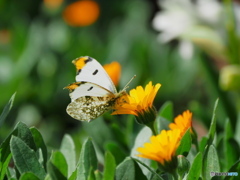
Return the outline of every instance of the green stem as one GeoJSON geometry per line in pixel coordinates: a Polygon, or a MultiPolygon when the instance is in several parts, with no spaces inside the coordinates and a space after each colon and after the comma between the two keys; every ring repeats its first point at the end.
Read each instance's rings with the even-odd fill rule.
{"type": "Polygon", "coordinates": [[[155,129],[154,122],[156,121],[153,121],[147,124],[147,125],[151,130],[153,134],[154,135],[155,135],[156,137],[157,133],[155,129]]]}
{"type": "Polygon", "coordinates": [[[174,180],[180,180],[179,177],[181,178],[179,175],[178,177],[177,170],[176,170],[171,173],[174,180]]]}

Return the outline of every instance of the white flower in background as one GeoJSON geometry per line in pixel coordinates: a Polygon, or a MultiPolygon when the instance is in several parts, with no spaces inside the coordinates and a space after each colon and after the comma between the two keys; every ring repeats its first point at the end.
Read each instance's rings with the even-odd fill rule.
{"type": "Polygon", "coordinates": [[[159,5],[162,10],[158,12],[153,20],[153,27],[157,30],[161,32],[158,37],[159,41],[163,43],[166,43],[174,39],[178,39],[181,40],[179,44],[179,49],[181,56],[185,59],[191,59],[194,50],[193,41],[197,39],[198,40],[204,38],[216,42],[216,44],[221,43],[221,39],[219,36],[219,32],[215,30],[220,24],[222,19],[221,17],[222,9],[221,4],[216,0],[196,0],[194,3],[190,0],[159,0],[159,5]]]}

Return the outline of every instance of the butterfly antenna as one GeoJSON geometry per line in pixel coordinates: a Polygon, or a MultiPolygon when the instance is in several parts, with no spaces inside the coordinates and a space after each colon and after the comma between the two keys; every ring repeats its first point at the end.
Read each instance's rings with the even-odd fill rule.
{"type": "Polygon", "coordinates": [[[135,74],[125,86],[122,91],[126,90],[126,89],[130,87],[128,86],[131,82],[132,80],[136,78],[136,76],[135,74]]]}

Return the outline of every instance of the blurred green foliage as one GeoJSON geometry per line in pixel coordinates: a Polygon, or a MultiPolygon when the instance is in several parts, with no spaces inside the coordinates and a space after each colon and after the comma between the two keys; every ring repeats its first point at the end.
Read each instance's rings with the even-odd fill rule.
{"type": "MultiPolygon", "coordinates": [[[[87,55],[97,59],[102,65],[117,60],[122,66],[122,77],[118,88],[121,89],[135,73],[138,77],[130,84],[130,89],[140,85],[145,86],[148,81],[163,84],[154,103],[158,110],[166,100],[171,100],[174,105],[174,114],[178,114],[187,108],[193,111],[194,117],[203,122],[204,126],[209,126],[211,117],[211,109],[216,98],[220,97],[218,119],[218,126],[219,130],[223,128],[226,117],[230,117],[231,122],[236,122],[237,115],[234,94],[221,91],[218,86],[218,71],[211,63],[208,56],[199,51],[189,60],[184,60],[176,48],[177,41],[167,44],[160,44],[157,39],[158,33],[152,29],[152,18],[157,8],[156,4],[149,1],[97,1],[100,6],[100,16],[97,22],[88,27],[71,27],[65,23],[62,17],[62,12],[69,2],[65,1],[56,9],[47,8],[42,1],[14,1],[0,0],[0,30],[4,38],[0,39],[0,110],[6,104],[13,93],[17,92],[13,109],[8,121],[1,127],[0,140],[4,139],[6,135],[17,122],[21,121],[30,126],[35,126],[41,131],[46,143],[53,147],[58,147],[62,138],[65,133],[70,133],[79,144],[79,150],[85,137],[96,131],[102,131],[101,136],[95,138],[111,137],[103,124],[100,129],[94,127],[103,120],[99,118],[93,123],[88,124],[79,122],[68,116],[65,109],[70,100],[67,90],[62,90],[65,86],[75,81],[75,69],[71,61],[77,57],[87,55]]],[[[123,127],[133,122],[124,116],[113,117],[111,121],[107,113],[104,119],[108,125],[115,127],[119,137],[123,127]]],[[[107,148],[118,149],[118,144],[108,143],[107,148]]],[[[142,127],[134,124],[136,131],[142,127]]],[[[134,138],[129,136],[126,142],[134,138]]],[[[117,163],[123,159],[116,159],[117,163]]]]}

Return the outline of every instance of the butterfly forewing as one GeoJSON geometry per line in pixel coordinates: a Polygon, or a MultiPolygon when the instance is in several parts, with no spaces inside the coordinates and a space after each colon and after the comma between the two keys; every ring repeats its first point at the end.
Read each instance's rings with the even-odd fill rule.
{"type": "Polygon", "coordinates": [[[72,62],[75,64],[75,65],[77,69],[76,81],[79,82],[84,81],[86,82],[90,82],[98,85],[112,92],[113,93],[117,93],[116,89],[111,79],[106,72],[99,62],[93,58],[87,56],[83,56],[83,57],[78,58],[72,62]]]}
{"type": "Polygon", "coordinates": [[[70,90],[70,93],[71,101],[75,101],[74,100],[80,97],[87,96],[91,96],[102,97],[107,95],[112,96],[113,96],[113,93],[106,89],[96,84],[88,82],[78,82],[71,84],[69,86],[65,87],[70,90]]]}

